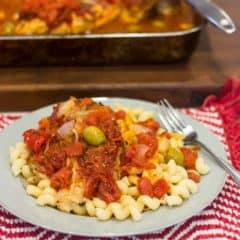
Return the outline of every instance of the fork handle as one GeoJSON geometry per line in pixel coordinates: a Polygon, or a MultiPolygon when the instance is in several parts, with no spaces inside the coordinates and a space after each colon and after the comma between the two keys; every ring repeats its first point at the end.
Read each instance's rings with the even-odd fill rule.
{"type": "Polygon", "coordinates": [[[216,161],[229,175],[231,175],[237,185],[240,187],[240,173],[230,164],[223,158],[219,157],[209,149],[210,148],[203,143],[195,139],[194,141],[208,152],[216,161]]]}

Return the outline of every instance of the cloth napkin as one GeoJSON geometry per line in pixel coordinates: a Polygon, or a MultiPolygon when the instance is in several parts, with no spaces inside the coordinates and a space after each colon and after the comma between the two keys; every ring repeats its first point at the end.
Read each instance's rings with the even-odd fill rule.
{"type": "MultiPolygon", "coordinates": [[[[197,215],[181,223],[156,232],[152,232],[147,234],[117,239],[168,239],[179,240],[192,239],[196,240],[211,239],[232,239],[236,240],[240,239],[240,190],[229,176],[223,189],[216,199],[205,209],[197,215]]],[[[200,109],[182,109],[183,112],[191,116],[201,122],[216,134],[224,145],[226,151],[230,162],[240,171],[240,80],[236,78],[230,78],[226,83],[219,96],[209,96],[204,102],[200,109]]],[[[0,240],[7,239],[7,240],[16,239],[16,240],[29,239],[39,240],[48,239],[65,240],[86,239],[86,237],[81,237],[58,233],[35,226],[20,219],[14,216],[5,209],[0,206],[0,240]]],[[[20,118],[23,114],[16,113],[0,114],[0,128],[3,128],[14,121],[20,118]]]]}

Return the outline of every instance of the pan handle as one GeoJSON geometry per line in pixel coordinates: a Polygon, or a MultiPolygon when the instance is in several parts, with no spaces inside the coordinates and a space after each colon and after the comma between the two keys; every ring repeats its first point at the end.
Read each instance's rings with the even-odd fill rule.
{"type": "Polygon", "coordinates": [[[208,0],[187,0],[188,3],[193,6],[194,10],[195,9],[211,23],[219,29],[223,31],[228,34],[230,34],[236,31],[236,27],[234,23],[230,17],[224,10],[214,3],[208,0]]]}

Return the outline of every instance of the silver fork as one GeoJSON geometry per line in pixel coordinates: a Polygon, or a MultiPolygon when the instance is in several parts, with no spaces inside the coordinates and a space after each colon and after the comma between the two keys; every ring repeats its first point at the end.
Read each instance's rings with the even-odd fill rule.
{"type": "Polygon", "coordinates": [[[208,146],[198,140],[197,133],[193,128],[192,126],[185,123],[185,122],[180,115],[177,110],[175,110],[171,104],[165,99],[162,100],[158,102],[159,116],[160,120],[166,129],[169,131],[181,133],[185,135],[184,142],[184,144],[189,145],[189,144],[194,145],[196,144],[200,146],[209,153],[224,170],[229,174],[230,174],[237,184],[239,187],[240,185],[240,173],[230,165],[227,161],[227,160],[217,156],[215,153],[210,150],[208,146]]]}

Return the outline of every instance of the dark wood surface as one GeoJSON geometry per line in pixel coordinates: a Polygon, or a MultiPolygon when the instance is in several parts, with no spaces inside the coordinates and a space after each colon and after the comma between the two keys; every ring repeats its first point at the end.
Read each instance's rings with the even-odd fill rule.
{"type": "MultiPolygon", "coordinates": [[[[226,77],[234,75],[240,76],[240,34],[239,30],[235,33],[231,35],[227,35],[212,26],[208,25],[201,35],[198,47],[192,57],[187,61],[179,63],[162,65],[120,66],[101,66],[95,67],[67,66],[56,67],[16,68],[0,68],[0,111],[10,111],[31,110],[66,98],[71,95],[79,97],[88,96],[115,96],[146,99],[151,101],[155,101],[163,97],[167,97],[177,106],[198,106],[208,94],[217,94],[222,86],[226,77]]],[[[235,0],[216,0],[216,2],[226,10],[231,15],[237,26],[240,26],[240,20],[239,13],[240,3],[235,0]]]]}

